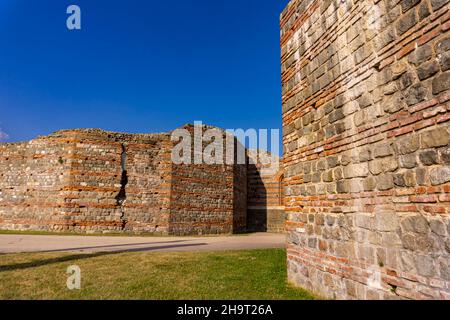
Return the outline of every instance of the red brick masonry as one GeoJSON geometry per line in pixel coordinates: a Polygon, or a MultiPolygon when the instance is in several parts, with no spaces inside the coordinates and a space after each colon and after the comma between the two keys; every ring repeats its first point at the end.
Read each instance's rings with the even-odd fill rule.
{"type": "Polygon", "coordinates": [[[347,299],[375,299],[398,298],[425,299],[450,299],[450,111],[450,6],[447,0],[359,0],[292,0],[281,16],[281,37],[282,59],[285,196],[288,233],[288,271],[290,281],[328,298],[347,299]]]}
{"type": "MultiPolygon", "coordinates": [[[[254,225],[253,219],[259,219],[268,213],[266,209],[248,217],[247,208],[247,175],[248,165],[179,165],[172,162],[172,150],[177,142],[171,141],[171,134],[131,134],[108,132],[96,129],[83,129],[62,131],[24,143],[0,144],[0,229],[89,232],[125,232],[181,235],[238,233],[247,231],[249,226],[254,225]]],[[[284,211],[277,223],[278,229],[271,231],[284,231],[284,211]]],[[[193,131],[192,125],[183,128],[193,131]]]]}

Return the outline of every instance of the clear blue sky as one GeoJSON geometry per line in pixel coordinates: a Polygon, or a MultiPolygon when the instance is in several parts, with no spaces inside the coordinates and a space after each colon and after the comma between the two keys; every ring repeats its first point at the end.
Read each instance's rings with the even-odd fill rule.
{"type": "Polygon", "coordinates": [[[107,130],[133,132],[157,132],[168,131],[195,120],[225,128],[281,128],[281,103],[279,29],[279,15],[289,0],[71,0],[0,0],[0,130],[9,134],[9,141],[26,140],[61,129],[74,128],[102,128],[107,130]],[[80,5],[82,12],[82,31],[69,31],[66,27],[66,8],[71,4],[80,5]]]}

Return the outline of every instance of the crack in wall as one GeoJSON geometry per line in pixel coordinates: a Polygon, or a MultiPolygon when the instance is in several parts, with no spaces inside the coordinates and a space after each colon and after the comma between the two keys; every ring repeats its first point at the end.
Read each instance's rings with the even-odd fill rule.
{"type": "Polygon", "coordinates": [[[120,221],[121,219],[122,224],[121,229],[124,230],[128,221],[125,218],[125,210],[124,206],[126,202],[127,197],[126,192],[126,187],[128,183],[128,177],[126,167],[127,154],[126,153],[126,148],[124,144],[122,144],[121,163],[122,172],[121,179],[121,187],[119,192],[117,196],[116,197],[116,204],[119,208],[121,212],[120,221]]]}

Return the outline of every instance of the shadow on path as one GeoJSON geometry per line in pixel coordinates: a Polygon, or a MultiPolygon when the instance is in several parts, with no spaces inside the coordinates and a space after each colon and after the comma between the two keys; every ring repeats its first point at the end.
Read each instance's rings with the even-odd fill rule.
{"type": "MultiPolygon", "coordinates": [[[[52,252],[69,252],[74,251],[89,250],[103,248],[107,249],[108,248],[124,247],[131,246],[149,245],[158,244],[164,244],[186,242],[190,240],[175,240],[177,241],[156,242],[135,243],[123,244],[117,244],[98,246],[97,246],[70,248],[54,249],[50,250],[36,251],[36,253],[39,252],[51,253],[52,252]]],[[[30,253],[32,252],[28,252],[26,253],[30,253]]]]}

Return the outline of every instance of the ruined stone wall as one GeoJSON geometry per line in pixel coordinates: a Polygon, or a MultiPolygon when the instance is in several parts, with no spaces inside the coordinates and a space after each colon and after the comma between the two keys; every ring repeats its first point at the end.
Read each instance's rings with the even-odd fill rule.
{"type": "Polygon", "coordinates": [[[2,193],[0,199],[0,227],[6,229],[90,232],[116,232],[123,231],[168,233],[171,161],[171,143],[169,135],[133,135],[107,132],[99,130],[69,130],[60,132],[25,143],[1,145],[0,182],[2,193]]]}
{"type": "Polygon", "coordinates": [[[326,297],[342,299],[387,299],[392,298],[433,299],[450,299],[450,131],[450,59],[450,6],[447,0],[401,0],[358,1],[292,0],[281,16],[281,29],[283,98],[284,160],[286,191],[285,205],[288,216],[288,272],[290,281],[326,297]]]}
{"type": "Polygon", "coordinates": [[[64,194],[64,187],[67,183],[69,178],[68,172],[70,169],[67,163],[62,160],[67,156],[71,148],[64,139],[52,138],[40,138],[26,143],[0,144],[0,229],[62,230],[66,224],[66,217],[62,208],[66,206],[64,194]]]}
{"type": "MultiPolygon", "coordinates": [[[[223,148],[223,157],[220,164],[179,164],[174,164],[172,168],[171,211],[171,233],[179,235],[192,234],[215,234],[238,233],[246,230],[247,218],[247,176],[246,165],[227,164],[226,159],[227,151],[224,143],[223,148]]],[[[202,147],[202,151],[211,141],[197,141],[202,147]]],[[[224,131],[218,129],[217,133],[226,141],[226,135],[224,131]]],[[[194,138],[194,128],[190,126],[184,126],[190,133],[194,138]]],[[[203,132],[213,127],[203,126],[203,132]]],[[[191,146],[194,151],[194,139],[191,146]]],[[[194,152],[192,152],[192,161],[194,161],[194,152]]]]}
{"type": "Polygon", "coordinates": [[[248,157],[253,160],[248,165],[248,198],[247,202],[248,206],[248,230],[252,231],[281,233],[285,231],[285,221],[286,219],[284,207],[283,171],[280,167],[280,161],[279,157],[272,158],[272,155],[265,152],[260,151],[258,157],[258,152],[253,150],[248,150],[248,157]]]}
{"type": "Polygon", "coordinates": [[[117,133],[94,129],[62,131],[24,143],[12,144],[0,144],[0,229],[88,232],[124,232],[185,235],[194,234],[218,234],[242,232],[246,230],[247,204],[247,174],[246,165],[175,165],[171,158],[174,145],[170,133],[158,134],[133,134],[117,133]]]}
{"type": "Polygon", "coordinates": [[[172,233],[180,235],[191,234],[212,234],[233,233],[234,211],[234,166],[210,165],[175,165],[173,172],[171,208],[171,229],[172,233]]]}
{"type": "Polygon", "coordinates": [[[76,227],[86,225],[90,231],[120,231],[162,233],[168,233],[171,165],[171,143],[169,134],[149,134],[137,135],[107,132],[98,130],[79,130],[71,132],[64,132],[65,135],[73,135],[76,144],[73,154],[68,161],[72,160],[70,176],[70,183],[68,187],[72,192],[72,202],[78,204],[68,213],[71,217],[79,216],[76,227]]]}

